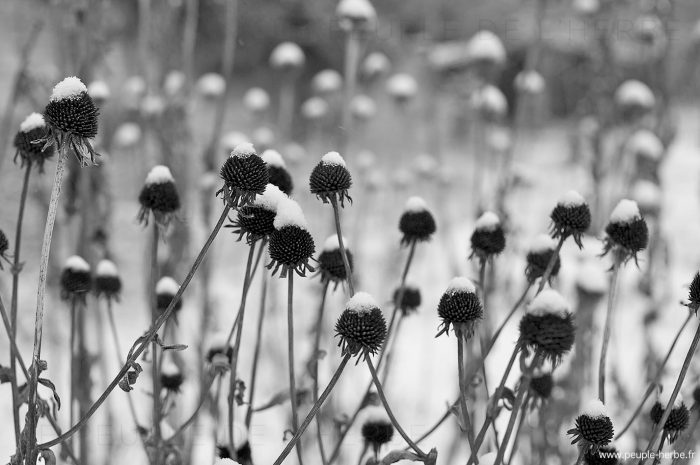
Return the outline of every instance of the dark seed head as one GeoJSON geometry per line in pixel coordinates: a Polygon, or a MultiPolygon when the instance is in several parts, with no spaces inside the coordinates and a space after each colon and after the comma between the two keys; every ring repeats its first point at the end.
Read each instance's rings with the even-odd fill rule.
{"type": "MultiPolygon", "coordinates": [[[[547,235],[543,234],[536,237],[530,249],[527,254],[526,259],[527,263],[525,272],[528,281],[533,282],[537,279],[543,277],[548,265],[556,250],[556,242],[547,235]]],[[[561,264],[559,255],[557,254],[554,265],[551,272],[550,279],[558,274],[561,264]]]]}
{"type": "Polygon", "coordinates": [[[424,200],[419,197],[411,197],[407,202],[403,213],[399,222],[399,229],[403,235],[401,243],[407,245],[414,242],[427,241],[436,232],[436,225],[435,220],[432,214],[427,208],[424,200]]]}
{"type": "Polygon", "coordinates": [[[20,158],[20,166],[36,163],[39,168],[40,172],[43,172],[43,165],[46,159],[50,158],[54,153],[54,145],[47,145],[40,141],[47,137],[47,127],[43,115],[36,113],[32,113],[20,124],[20,129],[15,136],[14,142],[14,146],[16,150],[15,161],[20,158]]]}
{"type": "MultiPolygon", "coordinates": [[[[322,282],[332,282],[337,283],[345,280],[347,275],[337,236],[334,234],[326,239],[324,246],[318,258],[318,267],[322,282]]],[[[353,256],[345,239],[343,240],[351,271],[353,268],[353,256]]]]}
{"type": "MultiPolygon", "coordinates": [[[[159,312],[164,312],[168,307],[179,290],[180,286],[173,278],[167,276],[161,278],[156,284],[156,290],[155,288],[157,308],[159,312]]],[[[173,313],[178,312],[182,306],[182,298],[179,298],[173,309],[173,313]]]]}
{"type": "Polygon", "coordinates": [[[98,296],[103,296],[108,299],[112,299],[119,300],[122,284],[116,265],[109,260],[100,260],[97,266],[95,280],[95,291],[98,296]]]}
{"type": "Polygon", "coordinates": [[[387,333],[387,328],[385,319],[375,300],[368,293],[358,292],[347,303],[345,309],[339,318],[335,326],[336,336],[340,337],[339,345],[343,354],[360,355],[366,357],[374,354],[381,348],[387,333]]]}
{"type": "Polygon", "coordinates": [[[224,187],[218,192],[223,194],[224,199],[232,209],[252,203],[256,196],[263,193],[270,179],[266,163],[258,156],[252,144],[248,143],[238,144],[221,168],[219,173],[224,181],[224,187]]]}
{"type": "Polygon", "coordinates": [[[550,372],[537,373],[531,380],[530,388],[533,393],[538,397],[542,399],[547,399],[550,397],[554,384],[553,378],[550,372]]]}
{"type": "Polygon", "coordinates": [[[286,277],[287,272],[295,272],[303,277],[307,270],[313,271],[313,267],[308,264],[315,251],[315,245],[312,237],[306,228],[306,220],[298,204],[290,199],[284,198],[279,201],[276,216],[274,222],[275,231],[271,234],[268,248],[271,261],[268,268],[273,270],[273,275],[281,268],[280,277],[286,277]]]}
{"type": "Polygon", "coordinates": [[[361,433],[366,443],[372,446],[376,452],[383,445],[391,441],[394,433],[394,428],[383,407],[375,406],[371,406],[364,409],[364,421],[361,429],[361,433]]]}
{"type": "Polygon", "coordinates": [[[634,201],[624,199],[620,201],[612,213],[608,225],[606,226],[605,253],[613,250],[617,257],[624,262],[633,257],[636,263],[638,253],[646,248],[649,240],[649,234],[646,222],[642,218],[637,205],[634,201]]]}
{"type": "Polygon", "coordinates": [[[393,296],[394,305],[401,310],[404,316],[416,311],[421,304],[422,300],[421,293],[419,288],[410,284],[406,284],[403,289],[399,288],[395,289],[393,296]],[[402,300],[399,302],[399,298],[402,300]]]}
{"type": "Polygon", "coordinates": [[[286,197],[277,187],[272,184],[268,184],[263,194],[256,197],[253,204],[244,206],[238,209],[236,220],[232,220],[232,224],[226,227],[234,228],[233,232],[239,235],[239,240],[245,236],[248,244],[251,244],[259,240],[266,239],[275,231],[274,224],[279,200],[286,197]]]}
{"type": "Polygon", "coordinates": [[[91,290],[92,284],[92,278],[89,264],[82,258],[78,256],[73,256],[67,259],[61,274],[61,297],[63,300],[78,299],[84,302],[86,294],[91,290]]]}
{"type": "MultiPolygon", "coordinates": [[[[664,429],[668,435],[670,443],[673,443],[677,439],[681,432],[685,430],[688,426],[690,417],[690,412],[686,405],[682,401],[677,399],[664,425],[664,429]]],[[[658,424],[661,420],[665,410],[666,402],[656,401],[650,412],[650,417],[654,425],[658,424]]]]}
{"type": "Polygon", "coordinates": [[[688,302],[688,307],[697,313],[700,306],[700,272],[697,272],[692,281],[690,285],[689,291],[688,302]]]}
{"type": "Polygon", "coordinates": [[[139,195],[139,201],[141,205],[141,209],[139,215],[139,221],[144,224],[147,224],[149,215],[152,212],[158,225],[167,226],[181,206],[178,192],[171,173],[169,169],[161,164],[151,169],[146,178],[145,184],[139,195]]]}
{"type": "Polygon", "coordinates": [[[184,381],[184,377],[178,366],[172,362],[163,365],[161,369],[160,380],[162,388],[168,391],[176,393],[180,393],[180,388],[184,381]]]}
{"type": "Polygon", "coordinates": [[[575,336],[575,329],[572,315],[569,311],[569,306],[560,294],[553,290],[547,289],[541,292],[531,303],[527,312],[520,321],[520,343],[525,349],[534,351],[555,365],[559,363],[564,355],[570,351],[573,345],[575,336]]]}
{"type": "Polygon", "coordinates": [[[698,386],[694,389],[693,394],[694,403],[700,405],[700,386],[698,386]]]}
{"type": "Polygon", "coordinates": [[[584,454],[584,461],[585,465],[617,465],[619,462],[617,456],[617,450],[612,446],[608,445],[599,447],[598,451],[594,452],[590,451],[590,450],[584,454]]]}
{"type": "Polygon", "coordinates": [[[293,188],[293,181],[282,157],[276,150],[267,150],[262,153],[261,157],[267,166],[269,177],[269,183],[278,187],[280,191],[281,191],[287,195],[291,195],[293,188]]]}
{"type": "Polygon", "coordinates": [[[584,409],[584,410],[576,419],[574,429],[567,432],[574,437],[572,444],[579,442],[584,452],[597,452],[601,447],[609,445],[614,436],[614,427],[607,413],[604,405],[599,400],[593,400],[584,409]]]}
{"type": "Polygon", "coordinates": [[[321,160],[313,169],[309,180],[310,192],[315,195],[325,203],[329,202],[334,198],[343,206],[345,198],[351,201],[348,191],[352,185],[352,178],[344,160],[338,152],[330,152],[323,156],[321,160]]]}
{"type": "Polygon", "coordinates": [[[207,345],[206,360],[209,364],[223,368],[228,368],[230,364],[233,353],[233,348],[228,341],[228,335],[221,333],[210,337],[207,345]]]}
{"type": "Polygon", "coordinates": [[[442,319],[441,329],[438,335],[443,333],[447,334],[452,325],[455,331],[463,332],[466,337],[470,337],[473,333],[475,326],[483,315],[483,310],[482,305],[476,293],[476,288],[472,282],[468,279],[463,277],[457,277],[452,279],[446,291],[442,296],[438,305],[438,316],[442,319]]]}
{"type": "Polygon", "coordinates": [[[55,130],[83,138],[92,139],[97,135],[98,125],[98,116],[99,112],[92,99],[87,92],[87,87],[76,77],[69,77],[57,84],[46,107],[44,116],[47,124],[55,130]]]}
{"type": "MultiPolygon", "coordinates": [[[[8,250],[9,252],[9,242],[7,237],[4,232],[0,229],[0,257],[9,263],[8,250]]],[[[2,263],[0,260],[0,269],[2,269],[2,263]]]]}
{"type": "Polygon", "coordinates": [[[553,210],[550,215],[552,222],[551,232],[553,237],[556,238],[572,236],[577,245],[582,249],[581,237],[591,225],[591,213],[588,205],[580,194],[574,191],[570,191],[559,201],[553,210]]]}
{"type": "Polygon", "coordinates": [[[471,237],[471,241],[472,255],[476,256],[481,260],[487,260],[501,253],[505,249],[506,243],[505,235],[500,220],[496,214],[492,212],[484,212],[477,221],[471,237]]]}

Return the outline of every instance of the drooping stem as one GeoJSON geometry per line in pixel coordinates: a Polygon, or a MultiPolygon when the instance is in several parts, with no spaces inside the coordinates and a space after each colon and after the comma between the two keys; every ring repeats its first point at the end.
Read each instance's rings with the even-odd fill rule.
{"type": "Polygon", "coordinates": [[[229,391],[228,400],[228,418],[229,428],[228,435],[230,451],[235,457],[236,445],[234,439],[234,431],[235,427],[234,422],[235,404],[237,384],[237,372],[238,362],[245,310],[248,292],[252,278],[251,272],[255,250],[255,243],[250,244],[244,279],[243,289],[237,317],[238,322],[230,365],[229,391]]]}
{"type": "Polygon", "coordinates": [[[543,290],[544,286],[548,283],[560,254],[561,249],[567,237],[566,235],[562,235],[559,240],[555,249],[549,261],[544,273],[541,278],[536,294],[539,294],[543,290]]]}
{"type": "Polygon", "coordinates": [[[37,413],[37,387],[39,375],[39,363],[41,355],[41,344],[43,335],[44,309],[49,258],[53,233],[64,174],[67,155],[61,146],[59,148],[56,168],[42,243],[40,262],[35,321],[34,342],[31,368],[31,375],[28,381],[29,387],[27,423],[27,449],[24,455],[26,463],[35,463],[38,453],[36,445],[37,413]]]}
{"type": "MultiPolygon", "coordinates": [[[[326,281],[323,286],[319,308],[315,327],[314,350],[312,355],[313,359],[313,398],[314,402],[318,402],[319,398],[319,368],[321,335],[323,331],[323,319],[325,308],[326,297],[330,281],[326,281]]],[[[317,440],[322,464],[326,465],[327,461],[323,442],[321,417],[316,415],[316,424],[317,440]]]]}
{"type": "Polygon", "coordinates": [[[625,425],[617,435],[615,439],[617,440],[621,438],[629,429],[642,410],[646,401],[650,397],[657,385],[663,374],[664,369],[684,330],[691,320],[694,314],[690,313],[677,332],[670,346],[664,359],[657,369],[657,372],[653,380],[649,384],[643,396],[633,414],[625,425]]]}
{"type": "Polygon", "coordinates": [[[458,380],[460,393],[459,395],[463,424],[469,444],[470,450],[474,450],[475,440],[474,435],[474,431],[467,405],[467,390],[465,374],[464,357],[464,342],[465,338],[462,330],[457,329],[455,333],[457,338],[457,346],[458,380]]]}
{"type": "Polygon", "coordinates": [[[300,426],[295,432],[293,437],[282,452],[273,465],[280,465],[296,445],[298,450],[299,441],[303,434],[322,406],[334,388],[351,356],[350,354],[346,354],[326,387],[321,395],[316,401],[300,426]]]}
{"type": "MultiPolygon", "coordinates": [[[[160,392],[160,373],[158,359],[158,353],[159,345],[155,338],[151,341],[151,370],[153,391],[152,404],[152,415],[153,439],[155,442],[153,462],[154,465],[160,465],[160,450],[161,434],[160,421],[161,415],[160,392]]],[[[159,228],[156,221],[154,221],[152,232],[151,252],[150,279],[151,323],[154,328],[158,317],[158,311],[156,289],[156,284],[159,277],[158,252],[159,244],[159,228]]]]}
{"type": "MultiPolygon", "coordinates": [[[[293,270],[289,270],[288,275],[287,315],[288,331],[288,361],[289,381],[290,399],[292,418],[292,425],[295,436],[299,429],[296,385],[294,347],[293,300],[293,278],[294,274],[293,270]]],[[[301,448],[301,444],[297,440],[296,449],[299,462],[299,465],[303,465],[303,456],[301,448]]]]}
{"type": "Polygon", "coordinates": [[[262,344],[262,338],[264,323],[266,306],[267,288],[268,276],[267,272],[263,270],[261,285],[260,303],[256,334],[256,338],[250,380],[248,404],[248,409],[246,415],[245,422],[246,430],[249,430],[254,412],[254,399],[257,377],[260,356],[262,344]]]}
{"type": "Polygon", "coordinates": [[[411,448],[421,457],[426,457],[426,455],[419,447],[407,434],[395,417],[389,405],[382,386],[370,357],[365,358],[372,377],[373,381],[386,412],[395,428],[411,448]]]}
{"type": "Polygon", "coordinates": [[[51,447],[64,441],[71,437],[84,426],[105,401],[134,363],[149,345],[162,325],[166,322],[173,312],[176,305],[194,277],[215,238],[226,220],[231,207],[225,206],[219,219],[196,258],[187,275],[165,311],[160,314],[154,326],[149,329],[146,334],[136,341],[125,363],[104,391],[92,405],[81,419],[68,430],[54,439],[38,445],[37,448],[42,449],[51,447]]]}
{"type": "Polygon", "coordinates": [[[335,225],[339,246],[345,269],[347,281],[351,298],[355,293],[354,280],[346,249],[342,232],[337,196],[331,196],[331,202],[334,213],[335,225]]]}
{"type": "MultiPolygon", "coordinates": [[[[690,366],[694,355],[700,341],[700,325],[698,325],[694,338],[688,351],[682,367],[677,379],[674,389],[664,410],[662,417],[655,427],[648,444],[644,451],[651,451],[659,437],[670,414],[679,392],[690,366]]],[[[639,463],[640,465],[644,463],[646,459],[641,459],[639,463]]]]}
{"type": "Polygon", "coordinates": [[[618,277],[621,264],[620,260],[616,259],[613,265],[610,284],[606,319],[599,362],[599,373],[598,384],[599,398],[601,402],[605,403],[606,366],[606,360],[613,319],[616,304],[617,284],[618,277]]]}

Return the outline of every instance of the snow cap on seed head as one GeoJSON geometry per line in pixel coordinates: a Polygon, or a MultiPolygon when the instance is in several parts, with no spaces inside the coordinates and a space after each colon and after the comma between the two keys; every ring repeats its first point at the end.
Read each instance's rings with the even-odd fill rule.
{"type": "Polygon", "coordinates": [[[610,215],[610,222],[621,224],[629,223],[637,219],[641,218],[641,216],[638,205],[634,200],[624,199],[619,202],[610,215]]]}
{"type": "Polygon", "coordinates": [[[312,87],[315,92],[324,94],[325,93],[329,93],[336,92],[342,88],[343,82],[342,77],[339,72],[333,69],[324,69],[316,74],[312,79],[312,87]]]}
{"type": "Polygon", "coordinates": [[[404,212],[420,212],[428,210],[427,205],[425,201],[422,197],[416,196],[411,196],[407,201],[404,208],[404,212]]]}
{"type": "Polygon", "coordinates": [[[31,130],[40,128],[44,128],[46,125],[43,115],[39,113],[33,112],[24,119],[20,125],[20,131],[24,133],[30,132],[31,130]]]}
{"type": "Polygon", "coordinates": [[[110,89],[106,82],[101,80],[97,80],[90,83],[87,89],[88,94],[96,101],[103,101],[108,100],[111,94],[110,89]]]}
{"type": "Polygon", "coordinates": [[[88,89],[78,77],[72,76],[64,79],[55,85],[52,91],[50,98],[51,101],[56,101],[78,97],[83,92],[87,93],[88,89]]]}
{"type": "Polygon", "coordinates": [[[270,166],[285,168],[286,166],[284,159],[278,151],[270,149],[264,151],[261,155],[261,157],[266,164],[270,166]]]}
{"type": "Polygon", "coordinates": [[[563,195],[558,201],[558,205],[570,207],[574,206],[578,206],[586,204],[585,198],[575,190],[570,190],[563,195]]]}
{"type": "Polygon", "coordinates": [[[327,165],[338,165],[346,167],[346,163],[342,156],[336,151],[332,151],[327,153],[322,157],[321,162],[327,165]]]}
{"type": "Polygon", "coordinates": [[[598,399],[591,399],[584,405],[580,413],[589,417],[592,418],[609,417],[607,409],[603,403],[598,399]]]}
{"type": "Polygon", "coordinates": [[[172,277],[166,276],[163,277],[157,282],[155,290],[156,294],[161,295],[176,295],[180,288],[180,286],[172,277]]]}
{"type": "Polygon", "coordinates": [[[288,226],[296,226],[305,230],[307,229],[307,221],[299,204],[295,201],[287,197],[281,197],[277,205],[277,213],[274,222],[274,227],[278,230],[288,226]]]}
{"type": "Polygon", "coordinates": [[[449,283],[447,288],[446,293],[454,294],[455,292],[472,293],[476,293],[476,288],[473,282],[469,279],[465,277],[454,277],[449,283]]]}
{"type": "Polygon", "coordinates": [[[111,261],[106,259],[102,259],[98,264],[96,268],[96,277],[119,277],[117,266],[111,261]]]}
{"type": "Polygon", "coordinates": [[[550,288],[545,288],[533,299],[528,308],[528,312],[535,315],[550,314],[564,314],[568,312],[570,307],[568,303],[560,293],[550,288]]]}
{"type": "Polygon", "coordinates": [[[346,304],[346,309],[358,313],[363,313],[371,311],[374,308],[379,308],[379,306],[374,298],[369,294],[365,292],[356,292],[350,300],[346,304]]]}
{"type": "Polygon", "coordinates": [[[278,187],[272,184],[267,184],[267,185],[263,194],[257,195],[255,201],[254,199],[253,205],[261,207],[271,211],[276,211],[278,205],[280,201],[288,198],[278,187]]]}
{"type": "Polygon", "coordinates": [[[328,112],[329,106],[327,102],[322,98],[317,96],[313,96],[308,99],[304,101],[301,107],[301,113],[306,119],[313,120],[319,120],[325,116],[328,112]]]}
{"type": "Polygon", "coordinates": [[[662,156],[664,152],[664,147],[662,142],[658,136],[652,131],[646,129],[642,129],[635,132],[628,140],[625,146],[632,154],[642,156],[654,160],[659,160],[662,156]]]}
{"type": "Polygon", "coordinates": [[[482,231],[493,231],[501,226],[500,219],[496,213],[490,211],[486,211],[478,218],[475,224],[475,230],[482,231]]]}
{"type": "Polygon", "coordinates": [[[229,153],[233,151],[238,145],[245,143],[250,143],[250,138],[245,134],[237,131],[233,131],[225,134],[221,139],[221,144],[225,151],[229,153]]]}
{"type": "Polygon", "coordinates": [[[366,23],[374,21],[376,18],[376,10],[370,2],[369,0],[340,0],[336,10],[336,14],[342,21],[352,21],[353,23],[362,22],[366,23]]]}
{"type": "Polygon", "coordinates": [[[247,158],[257,153],[255,149],[253,144],[249,142],[242,142],[237,145],[233,150],[230,155],[231,157],[242,158],[247,158]]]}
{"type": "Polygon", "coordinates": [[[371,52],[364,60],[361,66],[361,71],[364,77],[370,79],[375,78],[385,73],[390,69],[391,65],[389,58],[384,53],[378,52],[371,52]]]}
{"type": "Polygon", "coordinates": [[[64,269],[80,272],[89,272],[90,268],[89,264],[81,257],[77,255],[73,255],[67,259],[64,265],[64,269]]]}
{"type": "MultiPolygon", "coordinates": [[[[322,250],[328,252],[332,251],[339,250],[340,247],[338,239],[337,234],[333,234],[327,238],[324,243],[322,250]]],[[[350,246],[349,245],[347,238],[343,237],[343,242],[346,249],[350,246]]]]}
{"type": "Polygon", "coordinates": [[[519,73],[518,74],[515,79],[515,84],[520,91],[527,94],[539,94],[545,89],[545,81],[541,74],[534,70],[526,70],[519,73]]]}
{"type": "Polygon", "coordinates": [[[224,94],[226,87],[226,81],[220,74],[212,72],[202,75],[198,80],[196,86],[198,91],[203,95],[207,97],[218,97],[224,94]]]}
{"type": "Polygon", "coordinates": [[[296,43],[290,42],[284,42],[277,45],[273,50],[270,56],[270,63],[273,68],[299,68],[303,66],[305,62],[305,56],[303,50],[296,43]]]}
{"type": "Polygon", "coordinates": [[[418,85],[414,77],[406,73],[396,73],[387,80],[387,91],[391,96],[400,101],[405,101],[413,97],[417,93],[418,85]]]}
{"type": "Polygon", "coordinates": [[[638,204],[640,210],[649,213],[656,213],[660,206],[662,198],[662,192],[659,186],[654,182],[646,180],[638,180],[634,185],[632,189],[632,196],[638,204]]]}
{"type": "Polygon", "coordinates": [[[642,82],[637,80],[627,80],[618,87],[615,93],[615,99],[618,104],[626,106],[634,105],[645,108],[653,108],[656,102],[655,96],[649,86],[642,82]]]}
{"type": "Polygon", "coordinates": [[[163,165],[157,165],[150,170],[147,176],[145,181],[145,185],[150,185],[168,183],[174,183],[174,179],[171,172],[169,168],[163,165]]]}
{"type": "Polygon", "coordinates": [[[529,248],[529,252],[534,253],[542,253],[552,251],[556,249],[557,244],[555,240],[548,235],[543,233],[536,236],[532,241],[529,248]]]}
{"type": "Polygon", "coordinates": [[[492,32],[487,30],[483,30],[476,33],[469,41],[467,45],[467,55],[471,61],[482,60],[491,61],[497,64],[501,64],[505,62],[506,58],[506,51],[501,39],[492,32]]]}

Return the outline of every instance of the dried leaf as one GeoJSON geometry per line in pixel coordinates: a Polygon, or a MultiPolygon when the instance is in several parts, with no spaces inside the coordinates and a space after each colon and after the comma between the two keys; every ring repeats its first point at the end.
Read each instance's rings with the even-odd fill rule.
{"type": "Polygon", "coordinates": [[[56,403],[58,411],[61,407],[61,401],[59,395],[57,394],[56,387],[53,382],[46,378],[39,378],[38,383],[52,390],[54,400],[56,403]]]}

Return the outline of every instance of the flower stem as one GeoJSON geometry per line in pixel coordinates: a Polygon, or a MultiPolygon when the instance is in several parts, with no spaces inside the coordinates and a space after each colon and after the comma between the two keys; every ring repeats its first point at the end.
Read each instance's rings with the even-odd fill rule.
{"type": "MultiPolygon", "coordinates": [[[[674,389],[664,410],[662,417],[655,427],[649,442],[644,451],[651,451],[654,445],[659,437],[668,418],[690,366],[695,352],[700,341],[700,325],[698,325],[694,338],[688,351],[682,367],[677,379],[674,389]]],[[[645,459],[641,459],[639,463],[641,465],[645,462],[645,459]]]]}
{"type": "Polygon", "coordinates": [[[606,366],[606,360],[614,312],[616,304],[617,284],[621,263],[619,259],[615,259],[612,270],[607,310],[606,321],[604,331],[600,356],[599,369],[599,380],[598,387],[600,401],[605,403],[606,366]]]}
{"type": "Polygon", "coordinates": [[[162,325],[166,322],[173,312],[176,305],[194,277],[215,238],[226,220],[231,207],[225,206],[219,219],[196,258],[191,268],[177,292],[164,312],[160,314],[154,326],[149,329],[146,334],[136,341],[125,363],[101,395],[92,405],[81,419],[67,431],[50,441],[37,445],[36,449],[45,449],[65,441],[82,428],[105,401],[134,363],[147,347],[162,325]]]}
{"type": "Polygon", "coordinates": [[[331,196],[331,202],[334,213],[335,226],[340,250],[346,273],[347,281],[351,298],[355,293],[354,280],[346,249],[344,243],[341,226],[337,196],[331,196]]]}
{"type": "Polygon", "coordinates": [[[690,311],[688,316],[677,332],[667,353],[664,359],[657,369],[657,372],[652,382],[650,382],[648,387],[633,414],[626,424],[614,439],[619,440],[631,426],[642,410],[645,403],[656,387],[663,373],[664,369],[684,330],[692,319],[693,315],[690,311]]]}
{"type": "Polygon", "coordinates": [[[351,358],[351,354],[346,354],[326,387],[321,395],[316,401],[300,426],[295,432],[293,437],[282,452],[273,465],[280,465],[296,445],[298,451],[299,440],[334,388],[348,362],[351,358]]]}
{"type": "Polygon", "coordinates": [[[268,276],[267,271],[263,270],[261,285],[260,303],[256,335],[256,339],[253,357],[252,368],[250,379],[248,406],[245,421],[246,430],[249,430],[254,412],[253,404],[255,392],[260,355],[262,343],[262,337],[264,324],[266,305],[267,290],[268,276]]]}
{"type": "Polygon", "coordinates": [[[231,453],[235,457],[236,446],[234,440],[234,410],[237,377],[236,377],[242,332],[245,308],[246,306],[247,296],[252,278],[251,272],[255,250],[255,242],[249,246],[249,251],[245,273],[242,293],[237,318],[238,322],[231,360],[230,367],[228,404],[228,416],[229,430],[228,432],[229,446],[231,453]]]}
{"type": "Polygon", "coordinates": [[[467,391],[466,380],[464,370],[464,342],[465,338],[463,332],[459,329],[456,331],[457,343],[458,378],[460,394],[459,396],[464,428],[466,432],[467,439],[471,450],[474,450],[475,440],[474,435],[474,431],[466,401],[467,397],[467,391]]]}
{"type": "Polygon", "coordinates": [[[34,340],[31,369],[31,375],[28,381],[29,386],[27,424],[27,441],[25,457],[25,462],[32,464],[36,462],[38,451],[36,434],[38,418],[37,405],[37,387],[39,375],[39,363],[41,355],[41,347],[43,332],[45,296],[49,257],[53,233],[64,174],[67,155],[63,149],[59,148],[56,168],[42,244],[40,261],[34,334],[34,340]]]}
{"type": "Polygon", "coordinates": [[[566,235],[562,235],[559,240],[555,249],[549,261],[544,273],[541,278],[536,294],[538,294],[543,290],[544,286],[548,283],[556,263],[559,257],[560,252],[565,241],[567,237],[566,235]]]}
{"type": "Polygon", "coordinates": [[[403,429],[395,417],[388,403],[381,383],[379,379],[375,368],[370,357],[365,357],[366,361],[379,396],[390,419],[395,428],[413,450],[421,457],[426,457],[426,454],[420,449],[418,445],[413,442],[403,429]]]}
{"type": "Polygon", "coordinates": [[[210,376],[209,381],[204,383],[205,387],[200,395],[199,401],[195,409],[185,422],[183,422],[177,430],[170,436],[169,441],[175,438],[181,434],[195,421],[197,417],[208,397],[209,391],[213,385],[215,380],[216,380],[216,376],[210,376]]]}
{"type": "MultiPolygon", "coordinates": [[[[320,344],[323,325],[323,318],[327,293],[330,281],[326,281],[323,286],[319,308],[316,323],[315,329],[314,350],[312,355],[313,359],[313,398],[314,402],[318,402],[319,398],[319,364],[320,344]]],[[[317,438],[322,465],[327,465],[327,460],[324,447],[321,426],[321,416],[316,416],[316,426],[317,438]]]]}
{"type": "MultiPolygon", "coordinates": [[[[289,270],[288,275],[287,315],[288,331],[288,362],[290,399],[292,418],[292,425],[295,436],[298,432],[299,426],[298,417],[297,394],[296,390],[295,369],[294,344],[293,305],[293,278],[294,274],[293,270],[289,270]]],[[[297,454],[299,461],[299,465],[303,465],[303,456],[301,448],[301,444],[297,440],[296,447],[297,454]]]]}
{"type": "MultiPolygon", "coordinates": [[[[155,442],[153,462],[153,465],[160,465],[161,461],[160,456],[161,430],[160,425],[161,412],[160,397],[160,374],[158,360],[158,343],[154,337],[151,343],[151,370],[153,391],[152,406],[153,438],[155,442]]],[[[157,222],[154,221],[152,231],[150,277],[151,323],[153,328],[158,318],[156,287],[159,276],[158,254],[159,242],[159,232],[157,222]]]]}
{"type": "MultiPolygon", "coordinates": [[[[513,440],[513,443],[511,447],[511,451],[506,465],[510,465],[514,457],[517,453],[519,440],[523,427],[525,421],[527,417],[527,409],[523,408],[513,440]]],[[[528,404],[529,394],[526,394],[523,404],[525,406],[528,404]]]]}
{"type": "Polygon", "coordinates": [[[342,114],[342,125],[340,129],[340,143],[341,153],[345,156],[348,150],[348,145],[352,132],[352,111],[351,104],[355,94],[357,78],[357,73],[360,57],[360,40],[357,32],[354,28],[346,33],[346,45],[344,57],[344,79],[345,85],[343,97],[342,114]]]}
{"type": "Polygon", "coordinates": [[[661,438],[660,443],[657,449],[653,463],[653,465],[658,465],[661,461],[660,454],[663,449],[667,436],[667,430],[664,429],[661,438]]]}

